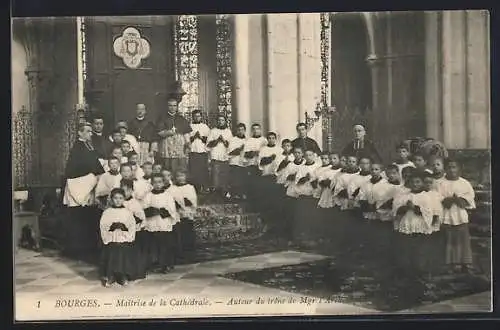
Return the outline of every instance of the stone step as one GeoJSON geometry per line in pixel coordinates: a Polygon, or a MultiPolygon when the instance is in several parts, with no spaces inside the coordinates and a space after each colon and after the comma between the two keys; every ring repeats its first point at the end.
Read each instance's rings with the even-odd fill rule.
{"type": "Polygon", "coordinates": [[[218,214],[239,214],[251,212],[248,204],[238,203],[228,203],[226,204],[204,204],[198,206],[197,211],[200,214],[211,214],[213,213],[218,214]]]}
{"type": "Polygon", "coordinates": [[[222,214],[212,213],[195,216],[194,225],[198,242],[203,243],[208,243],[223,242],[237,240],[253,239],[261,236],[266,230],[258,213],[230,214],[222,214]]]}

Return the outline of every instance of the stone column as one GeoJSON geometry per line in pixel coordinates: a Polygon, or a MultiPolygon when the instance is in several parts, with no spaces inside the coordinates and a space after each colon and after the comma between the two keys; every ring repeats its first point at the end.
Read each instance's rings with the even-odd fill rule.
{"type": "Polygon", "coordinates": [[[442,85],[441,70],[442,66],[441,49],[441,13],[434,11],[425,12],[425,28],[426,32],[425,39],[426,46],[425,61],[425,81],[426,123],[427,137],[433,138],[438,140],[442,140],[442,85]]]}
{"type": "Polygon", "coordinates": [[[267,26],[267,81],[268,85],[267,92],[269,130],[275,131],[282,138],[294,138],[296,135],[295,126],[298,122],[300,112],[299,103],[297,99],[299,95],[298,47],[297,38],[298,34],[297,23],[297,14],[266,14],[267,26]]]}
{"type": "Polygon", "coordinates": [[[467,135],[465,131],[467,126],[466,122],[467,118],[466,112],[467,106],[467,68],[466,53],[467,49],[466,40],[466,28],[465,24],[466,16],[465,11],[443,11],[443,18],[443,92],[443,141],[448,148],[453,149],[459,149],[467,147],[467,135]]]}
{"type": "Polygon", "coordinates": [[[489,144],[490,130],[489,120],[490,110],[490,101],[488,91],[490,83],[490,74],[488,45],[489,41],[488,34],[489,27],[487,22],[488,18],[488,11],[469,10],[466,12],[467,26],[467,77],[467,118],[466,116],[467,147],[477,149],[488,148],[489,144]]]}
{"type": "MultiPolygon", "coordinates": [[[[297,16],[298,38],[298,55],[299,91],[298,95],[299,107],[299,120],[305,122],[305,112],[312,116],[316,107],[316,103],[321,101],[321,96],[321,28],[320,13],[302,13],[297,16]]],[[[310,129],[309,136],[317,141],[321,147],[322,141],[322,120],[320,120],[310,129]]]]}
{"type": "Polygon", "coordinates": [[[249,35],[250,31],[249,26],[249,14],[234,15],[234,50],[233,67],[235,87],[235,101],[237,114],[236,115],[237,121],[249,125],[251,120],[250,99],[250,83],[249,60],[250,52],[251,50],[249,46],[249,35]]]}

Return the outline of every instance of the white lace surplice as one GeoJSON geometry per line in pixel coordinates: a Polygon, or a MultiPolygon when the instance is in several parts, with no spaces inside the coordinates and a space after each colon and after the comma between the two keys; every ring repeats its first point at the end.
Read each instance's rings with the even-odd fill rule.
{"type": "Polygon", "coordinates": [[[396,196],[393,203],[393,213],[396,219],[394,225],[395,230],[404,234],[430,234],[434,232],[432,225],[433,218],[435,211],[431,197],[427,192],[421,192],[416,194],[409,192],[396,196]],[[412,209],[401,215],[397,215],[397,210],[401,207],[406,205],[408,201],[411,201],[414,205],[419,207],[422,214],[417,216],[412,209]]]}
{"type": "Polygon", "coordinates": [[[475,202],[475,194],[472,186],[467,180],[460,178],[457,180],[445,180],[438,185],[438,191],[443,198],[451,197],[455,194],[457,197],[465,199],[469,205],[466,209],[459,208],[457,205],[453,204],[450,209],[443,209],[443,224],[452,225],[458,225],[470,222],[467,209],[473,209],[476,207],[475,202]]]}

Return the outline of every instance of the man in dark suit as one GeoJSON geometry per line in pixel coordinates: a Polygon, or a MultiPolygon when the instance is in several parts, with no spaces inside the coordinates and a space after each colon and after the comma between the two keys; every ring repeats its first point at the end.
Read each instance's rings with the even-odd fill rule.
{"type": "Polygon", "coordinates": [[[313,150],[316,155],[318,156],[321,154],[321,150],[317,142],[313,139],[307,136],[307,131],[308,133],[307,127],[305,123],[298,123],[296,126],[297,134],[298,132],[298,137],[292,141],[292,144],[293,148],[299,147],[303,150],[313,150]]]}

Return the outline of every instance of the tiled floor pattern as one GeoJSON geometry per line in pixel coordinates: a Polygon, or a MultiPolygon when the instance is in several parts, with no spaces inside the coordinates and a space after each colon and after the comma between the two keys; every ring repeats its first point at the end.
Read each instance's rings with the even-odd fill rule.
{"type": "MultiPolygon", "coordinates": [[[[168,274],[151,274],[147,279],[136,282],[126,287],[114,286],[110,288],[104,288],[100,285],[95,267],[84,263],[61,259],[56,252],[48,252],[38,253],[20,249],[16,256],[15,265],[16,297],[19,301],[26,297],[32,300],[71,295],[87,295],[98,298],[113,295],[140,296],[187,295],[198,297],[226,297],[235,296],[246,298],[259,296],[302,297],[315,298],[220,277],[223,274],[297,264],[325,259],[326,256],[295,251],[284,251],[239,258],[234,258],[177,266],[175,270],[168,274]]],[[[488,311],[490,304],[490,293],[487,292],[424,306],[403,312],[414,313],[432,313],[479,310],[488,311]]],[[[375,314],[379,311],[346,304],[329,302],[328,304],[312,305],[305,313],[309,315],[375,314]]],[[[236,314],[250,314],[251,310],[247,309],[234,309],[236,314]]],[[[64,314],[55,317],[65,318],[64,314]]]]}

